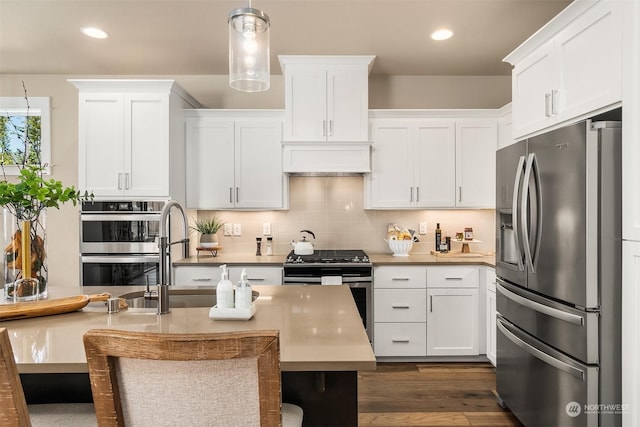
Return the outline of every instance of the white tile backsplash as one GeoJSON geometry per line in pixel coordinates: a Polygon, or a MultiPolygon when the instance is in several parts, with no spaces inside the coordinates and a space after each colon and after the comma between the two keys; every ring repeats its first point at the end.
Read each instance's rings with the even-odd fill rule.
{"type": "MultiPolygon", "coordinates": [[[[362,249],[370,253],[391,253],[385,240],[388,223],[394,223],[417,231],[420,222],[427,222],[428,234],[418,236],[421,243],[415,244],[412,253],[427,253],[434,248],[434,229],[439,221],[444,235],[455,237],[455,232],[462,232],[466,226],[474,229],[474,237],[483,243],[472,244],[471,251],[495,251],[495,211],[487,209],[481,210],[364,210],[363,205],[363,176],[348,177],[290,177],[290,209],[286,211],[263,211],[259,212],[219,211],[214,212],[229,223],[238,223],[242,225],[242,236],[224,236],[219,232],[219,239],[224,251],[230,253],[254,253],[256,248],[255,238],[262,235],[262,223],[267,222],[271,223],[275,254],[287,254],[290,250],[290,241],[300,239],[300,230],[307,229],[313,231],[317,237],[314,243],[316,249],[362,249]]],[[[211,215],[213,211],[198,211],[198,216],[211,215]]],[[[457,250],[456,243],[452,243],[452,250],[457,250]]]]}

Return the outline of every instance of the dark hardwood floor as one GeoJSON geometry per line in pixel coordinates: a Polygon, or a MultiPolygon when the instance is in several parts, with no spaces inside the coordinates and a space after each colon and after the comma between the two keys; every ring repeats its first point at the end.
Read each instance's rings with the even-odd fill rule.
{"type": "Polygon", "coordinates": [[[360,372],[358,383],[359,426],[481,426],[493,427],[510,426],[522,426],[509,411],[503,409],[497,404],[495,394],[495,369],[488,363],[378,363],[376,371],[360,372]]]}

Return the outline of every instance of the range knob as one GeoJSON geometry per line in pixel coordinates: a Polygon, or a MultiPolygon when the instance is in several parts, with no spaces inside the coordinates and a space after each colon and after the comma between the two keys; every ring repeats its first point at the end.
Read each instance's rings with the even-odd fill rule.
{"type": "Polygon", "coordinates": [[[360,258],[356,255],[352,260],[352,262],[357,263],[361,262],[360,258]]]}
{"type": "Polygon", "coordinates": [[[363,255],[362,262],[367,263],[369,262],[369,260],[368,256],[365,255],[364,257],[363,255]]]}

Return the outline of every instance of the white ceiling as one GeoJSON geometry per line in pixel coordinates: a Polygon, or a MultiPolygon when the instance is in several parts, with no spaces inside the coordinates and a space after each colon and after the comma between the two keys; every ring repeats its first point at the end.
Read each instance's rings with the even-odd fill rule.
{"type": "MultiPolygon", "coordinates": [[[[281,74],[277,54],[372,54],[377,56],[371,72],[375,75],[508,75],[511,68],[501,59],[566,6],[568,0],[255,0],[251,5],[266,12],[271,17],[271,74],[281,74]],[[443,26],[450,27],[456,34],[450,41],[436,42],[429,39],[430,31],[443,26]]],[[[180,75],[226,75],[228,70],[227,19],[229,10],[249,4],[244,0],[0,0],[0,74],[13,74],[180,75]],[[105,40],[90,39],[80,33],[80,26],[99,26],[111,35],[105,40]]]]}

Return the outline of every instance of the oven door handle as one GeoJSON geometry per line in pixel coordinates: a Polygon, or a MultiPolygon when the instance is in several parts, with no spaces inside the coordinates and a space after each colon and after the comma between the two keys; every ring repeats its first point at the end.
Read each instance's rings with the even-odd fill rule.
{"type": "Polygon", "coordinates": [[[81,256],[81,262],[86,263],[138,263],[159,262],[159,255],[149,255],[147,256],[81,256]]]}
{"type": "Polygon", "coordinates": [[[81,214],[81,221],[149,221],[160,221],[161,217],[160,213],[136,214],[125,213],[121,214],[112,214],[81,214]]]}

